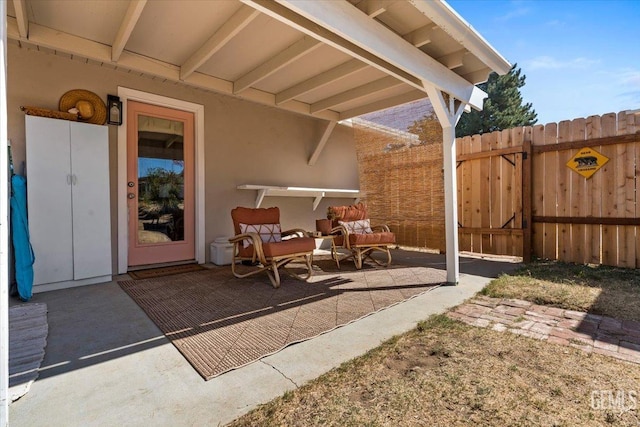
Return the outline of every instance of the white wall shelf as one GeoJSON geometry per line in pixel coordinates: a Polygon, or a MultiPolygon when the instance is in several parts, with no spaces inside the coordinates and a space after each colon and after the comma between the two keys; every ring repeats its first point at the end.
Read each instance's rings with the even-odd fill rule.
{"type": "Polygon", "coordinates": [[[246,184],[237,186],[238,190],[257,190],[258,192],[255,204],[256,209],[260,207],[263,201],[264,197],[268,196],[289,197],[309,197],[313,198],[313,210],[315,211],[319,204],[322,198],[345,198],[354,199],[354,204],[359,201],[361,194],[359,190],[351,189],[329,189],[319,188],[297,187],[270,186],[246,184]]]}

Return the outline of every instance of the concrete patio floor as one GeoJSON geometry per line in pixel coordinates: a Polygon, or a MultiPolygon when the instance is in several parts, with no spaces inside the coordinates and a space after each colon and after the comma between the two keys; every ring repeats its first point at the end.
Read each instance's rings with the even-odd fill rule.
{"type": "MultiPolygon", "coordinates": [[[[255,407],[306,383],[346,361],[362,354],[390,338],[414,328],[417,322],[461,303],[484,287],[492,278],[516,268],[518,264],[510,261],[461,257],[461,275],[459,285],[441,287],[365,318],[307,341],[293,345],[244,367],[204,381],[138,306],[124,292],[116,282],[35,294],[31,302],[45,302],[48,306],[49,334],[45,357],[39,377],[25,396],[10,405],[10,426],[161,426],[224,425],[255,407]]],[[[393,263],[439,269],[445,269],[445,255],[396,250],[393,263]]]]}

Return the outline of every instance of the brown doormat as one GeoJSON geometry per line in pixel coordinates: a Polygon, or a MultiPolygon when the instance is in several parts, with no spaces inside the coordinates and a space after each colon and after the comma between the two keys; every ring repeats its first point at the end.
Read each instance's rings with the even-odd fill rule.
{"type": "Polygon", "coordinates": [[[142,270],[130,271],[127,273],[132,279],[136,280],[153,278],[171,275],[191,272],[198,271],[205,269],[205,268],[198,264],[186,264],[184,265],[180,265],[164,267],[142,270]]]}
{"type": "Polygon", "coordinates": [[[421,267],[370,268],[358,270],[347,267],[337,271],[334,261],[314,262],[314,276],[306,283],[283,274],[281,288],[274,289],[265,274],[243,279],[234,278],[229,267],[213,268],[198,272],[133,281],[117,282],[142,309],[200,374],[206,380],[274,353],[293,343],[306,340],[433,289],[445,281],[446,271],[421,267]]]}

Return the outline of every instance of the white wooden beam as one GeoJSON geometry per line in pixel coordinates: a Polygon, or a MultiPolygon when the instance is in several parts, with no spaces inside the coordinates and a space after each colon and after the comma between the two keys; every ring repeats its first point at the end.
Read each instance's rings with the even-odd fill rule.
{"type": "Polygon", "coordinates": [[[402,37],[375,20],[371,19],[346,1],[269,0],[241,0],[265,13],[336,48],[410,84],[424,91],[427,84],[434,86],[477,108],[481,108],[485,93],[432,58],[405,41],[402,37]]]}
{"type": "Polygon", "coordinates": [[[420,47],[432,42],[433,33],[439,28],[433,24],[430,24],[419,28],[409,33],[404,35],[403,38],[408,41],[416,47],[420,47]]]}
{"type": "Polygon", "coordinates": [[[488,79],[489,74],[492,72],[491,69],[487,68],[483,68],[483,69],[475,71],[468,73],[463,76],[464,78],[477,84],[479,83],[486,82],[488,79]]]}
{"type": "MultiPolygon", "coordinates": [[[[29,23],[26,2],[26,0],[13,0],[13,1],[19,33],[21,38],[27,39],[29,35],[29,23]]],[[[6,17],[6,12],[2,15],[6,17]]]]}
{"type": "Polygon", "coordinates": [[[357,87],[335,95],[324,99],[311,104],[310,111],[313,114],[347,102],[359,99],[384,90],[405,84],[405,83],[392,76],[388,76],[357,87]]]}
{"type": "Polygon", "coordinates": [[[331,69],[284,90],[276,94],[276,104],[281,104],[311,91],[322,87],[328,84],[350,75],[367,67],[367,64],[356,59],[352,59],[331,69]]]}
{"type": "MultiPolygon", "coordinates": [[[[30,39],[26,40],[20,37],[16,20],[12,17],[7,17],[7,32],[8,38],[28,42],[41,47],[84,58],[100,63],[111,64],[111,51],[109,46],[35,24],[30,24],[30,39]]],[[[196,72],[182,82],[179,77],[179,67],[163,62],[129,52],[124,50],[116,68],[123,70],[129,70],[175,82],[181,82],[191,86],[228,95],[233,95],[233,83],[228,81],[196,72]]],[[[277,107],[274,94],[250,88],[236,96],[244,99],[264,105],[277,107]]],[[[279,107],[284,110],[310,116],[309,105],[298,101],[291,101],[279,107]]],[[[332,111],[322,111],[312,116],[328,120],[339,120],[339,114],[332,111]]]]}
{"type": "Polygon", "coordinates": [[[445,66],[450,69],[454,69],[463,66],[464,58],[470,53],[465,49],[460,50],[440,57],[436,59],[445,66]]]}
{"type": "Polygon", "coordinates": [[[116,36],[112,46],[112,52],[111,59],[113,62],[117,62],[128,41],[133,30],[148,0],[132,0],[130,3],[116,36]]]}
{"type": "Polygon", "coordinates": [[[412,90],[412,91],[392,97],[388,98],[365,105],[341,112],[340,115],[340,120],[345,120],[365,114],[403,104],[428,97],[425,93],[419,90],[412,90]]]}
{"type": "MultiPolygon", "coordinates": [[[[244,3],[256,8],[262,12],[300,31],[317,38],[327,44],[337,49],[342,51],[350,56],[361,60],[379,69],[388,73],[392,70],[396,74],[422,88],[420,79],[401,69],[383,60],[370,51],[347,40],[316,22],[300,15],[275,1],[267,0],[239,0],[244,3]]],[[[350,12],[360,15],[359,19],[364,19],[377,25],[381,25],[355,9],[350,12]]],[[[329,5],[343,3],[342,1],[317,2],[329,5]]],[[[351,25],[351,23],[343,23],[346,25],[351,25]]]]}
{"type": "Polygon", "coordinates": [[[181,80],[184,80],[209,59],[259,15],[258,11],[243,4],[240,9],[227,21],[188,59],[181,65],[180,76],[181,80]]]}
{"type": "Polygon", "coordinates": [[[366,0],[359,3],[357,6],[360,10],[367,14],[370,18],[374,18],[379,15],[387,11],[388,6],[396,2],[393,0],[366,0]]]}
{"type": "MultiPolygon", "coordinates": [[[[253,88],[250,88],[234,96],[261,104],[280,108],[280,109],[305,115],[310,115],[310,105],[299,101],[293,100],[281,105],[277,105],[275,99],[275,95],[270,93],[253,88]]],[[[214,91],[225,94],[234,95],[233,90],[233,83],[231,82],[197,72],[196,72],[182,82],[192,86],[214,91]]],[[[333,111],[326,110],[313,115],[313,117],[328,120],[338,120],[339,114],[333,111]]]]}
{"type": "Polygon", "coordinates": [[[491,69],[502,75],[508,73],[511,68],[511,64],[503,57],[468,23],[444,1],[414,0],[408,0],[417,9],[457,41],[491,69]]]}
{"type": "Polygon", "coordinates": [[[311,166],[315,165],[328,140],[336,125],[338,121],[329,121],[325,130],[314,151],[312,155],[308,161],[308,165],[311,166]]]}
{"type": "Polygon", "coordinates": [[[243,76],[234,82],[234,94],[239,93],[269,76],[280,69],[321,46],[321,42],[311,37],[306,36],[286,49],[243,76]]]}

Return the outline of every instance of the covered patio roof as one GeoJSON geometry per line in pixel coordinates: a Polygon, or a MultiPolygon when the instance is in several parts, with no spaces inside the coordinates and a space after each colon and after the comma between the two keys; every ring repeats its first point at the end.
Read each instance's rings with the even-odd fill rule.
{"type": "MultiPolygon", "coordinates": [[[[429,97],[443,129],[447,250],[447,281],[457,283],[459,272],[456,222],[455,137],[453,130],[463,108],[481,108],[485,94],[474,85],[486,81],[490,72],[507,73],[512,66],[443,0],[344,0],[322,1],[298,0],[184,0],[180,1],[114,0],[13,0],[0,3],[0,13],[7,16],[7,25],[0,28],[0,54],[4,59],[0,72],[0,166],[7,166],[6,41],[103,67],[235,97],[328,121],[327,131],[318,145],[321,149],[336,122],[419,99],[429,97]]],[[[2,268],[0,301],[0,426],[7,424],[8,268],[2,268]]],[[[0,266],[8,266],[8,225],[4,221],[0,223],[0,266]]],[[[7,219],[8,210],[6,193],[2,193],[0,216],[7,219]]],[[[0,186],[5,192],[7,185],[3,178],[0,186]]]]}
{"type": "Polygon", "coordinates": [[[486,80],[490,72],[507,73],[511,65],[443,1],[411,0],[349,0],[329,1],[283,0],[150,1],[78,0],[14,0],[7,3],[7,36],[10,41],[78,60],[85,60],[98,65],[237,97],[291,111],[332,121],[338,121],[426,97],[428,89],[433,88],[475,108],[481,108],[484,93],[474,86],[486,80]]]}

